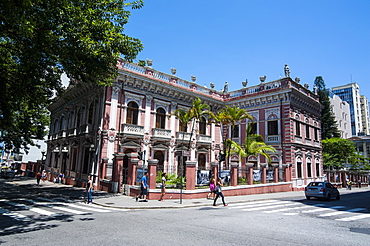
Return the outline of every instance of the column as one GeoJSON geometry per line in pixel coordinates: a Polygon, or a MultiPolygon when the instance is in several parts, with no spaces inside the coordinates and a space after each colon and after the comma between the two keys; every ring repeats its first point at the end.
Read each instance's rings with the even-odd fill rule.
{"type": "Polygon", "coordinates": [[[273,170],[274,168],[273,181],[274,183],[278,183],[279,181],[278,177],[279,177],[278,169],[279,165],[280,164],[272,164],[273,170]]]}
{"type": "Polygon", "coordinates": [[[284,178],[285,182],[290,182],[290,178],[289,171],[290,173],[289,164],[284,164],[282,165],[284,169],[284,178]]]}
{"type": "Polygon", "coordinates": [[[261,168],[261,182],[262,184],[266,184],[266,168],[267,164],[260,164],[261,168]]]}
{"type": "Polygon", "coordinates": [[[238,182],[238,167],[239,163],[237,162],[232,162],[231,165],[231,186],[237,186],[238,182]]]}
{"type": "Polygon", "coordinates": [[[196,161],[186,161],[186,189],[189,190],[195,190],[196,178],[196,161]]]}
{"type": "Polygon", "coordinates": [[[129,158],[128,168],[128,172],[127,183],[129,185],[135,185],[137,174],[137,168],[139,160],[137,157],[133,156],[134,153],[131,153],[131,158],[129,158]]]}
{"type": "Polygon", "coordinates": [[[121,190],[120,184],[122,183],[122,171],[124,156],[126,155],[122,154],[114,154],[113,163],[112,183],[112,192],[115,193],[120,192],[121,190]]]}
{"type": "Polygon", "coordinates": [[[159,161],[156,159],[151,159],[149,160],[148,161],[148,168],[149,178],[149,182],[148,184],[150,189],[155,189],[156,187],[156,173],[157,165],[159,161]]]}
{"type": "Polygon", "coordinates": [[[211,162],[210,165],[211,165],[212,175],[213,173],[215,178],[218,177],[218,164],[219,166],[218,162],[211,162]]]}
{"type": "Polygon", "coordinates": [[[253,185],[253,168],[254,164],[252,163],[246,163],[246,165],[248,172],[248,185],[253,185]]]}
{"type": "Polygon", "coordinates": [[[107,170],[106,170],[107,168],[107,164],[109,159],[107,158],[102,158],[101,166],[100,170],[101,170],[100,178],[105,179],[106,179],[107,170]]]}

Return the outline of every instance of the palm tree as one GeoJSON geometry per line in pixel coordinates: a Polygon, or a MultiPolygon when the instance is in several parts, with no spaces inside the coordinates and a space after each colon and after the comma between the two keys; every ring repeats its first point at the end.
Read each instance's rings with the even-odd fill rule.
{"type": "Polygon", "coordinates": [[[193,121],[192,124],[191,136],[189,142],[189,149],[190,147],[190,146],[192,135],[193,134],[196,123],[200,120],[202,116],[208,114],[210,109],[210,106],[201,102],[200,98],[197,97],[196,99],[192,101],[192,106],[189,111],[190,116],[192,121],[193,121]]]}
{"type": "Polygon", "coordinates": [[[247,127],[246,134],[246,138],[243,146],[241,146],[237,143],[229,139],[229,143],[233,152],[238,153],[240,157],[246,157],[247,162],[250,156],[257,156],[261,155],[265,157],[267,159],[268,163],[271,163],[271,153],[276,153],[276,149],[272,146],[268,145],[264,142],[263,138],[261,135],[252,133],[252,125],[250,122],[247,127]]]}
{"type": "MultiPolygon", "coordinates": [[[[218,114],[212,114],[214,113],[210,112],[211,116],[217,121],[221,123],[221,130],[223,125],[227,125],[231,126],[231,133],[233,133],[237,124],[242,122],[243,120],[248,119],[253,120],[252,116],[248,114],[246,110],[235,106],[231,107],[226,105],[227,106],[216,113],[218,114]]],[[[227,160],[227,164],[229,164],[230,153],[232,144],[233,141],[229,138],[227,138],[224,142],[224,153],[226,153],[227,160]]]]}
{"type": "MultiPolygon", "coordinates": [[[[169,117],[172,115],[173,115],[178,119],[182,129],[180,129],[182,132],[182,143],[184,143],[185,134],[187,131],[187,127],[189,123],[192,119],[190,112],[180,108],[178,109],[176,109],[169,117]]],[[[181,150],[182,150],[181,159],[181,171],[180,176],[184,175],[183,174],[183,152],[184,150],[182,145],[181,150]]]]}

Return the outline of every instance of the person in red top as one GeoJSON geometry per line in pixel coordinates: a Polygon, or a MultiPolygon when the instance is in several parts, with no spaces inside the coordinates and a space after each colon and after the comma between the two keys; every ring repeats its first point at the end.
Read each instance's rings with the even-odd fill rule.
{"type": "Polygon", "coordinates": [[[37,182],[38,187],[40,185],[40,181],[42,176],[40,172],[38,172],[36,176],[37,182]]]}

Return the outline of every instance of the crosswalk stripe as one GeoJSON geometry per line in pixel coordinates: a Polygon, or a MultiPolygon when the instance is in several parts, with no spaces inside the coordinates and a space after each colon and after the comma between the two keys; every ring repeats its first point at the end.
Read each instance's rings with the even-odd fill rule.
{"type": "Polygon", "coordinates": [[[57,201],[44,198],[38,198],[38,200],[41,200],[54,203],[55,204],[68,206],[76,208],[90,211],[99,212],[111,212],[110,210],[99,208],[101,207],[97,208],[92,207],[92,205],[84,206],[76,205],[72,203],[64,203],[57,201]]]}
{"type": "Polygon", "coordinates": [[[229,203],[229,207],[233,207],[233,208],[246,206],[246,205],[248,206],[254,204],[267,204],[273,202],[278,202],[278,200],[265,200],[261,201],[255,201],[246,203],[230,204],[229,203]]]}
{"type": "Polygon", "coordinates": [[[317,208],[317,209],[302,211],[302,213],[312,213],[324,211],[329,210],[341,208],[345,208],[345,206],[335,206],[333,207],[317,208]]]}
{"type": "Polygon", "coordinates": [[[370,217],[370,214],[362,214],[360,215],[354,216],[338,219],[335,220],[339,221],[352,221],[361,219],[368,218],[370,217]]]}
{"type": "Polygon", "coordinates": [[[24,220],[28,218],[28,217],[18,213],[14,212],[12,212],[6,209],[0,208],[0,214],[2,214],[2,215],[10,217],[17,220],[24,220]]]}
{"type": "MultiPolygon", "coordinates": [[[[286,208],[277,209],[268,211],[263,211],[264,213],[268,213],[283,212],[288,210],[292,210],[301,209],[306,207],[310,207],[312,206],[316,207],[323,206],[324,204],[308,205],[304,205],[306,204],[295,207],[291,208],[292,207],[286,208]]],[[[290,215],[291,213],[287,213],[288,216],[288,214],[290,215]]],[[[296,214],[298,213],[293,213],[296,214]]]]}
{"type": "Polygon", "coordinates": [[[286,206],[292,206],[296,204],[293,203],[282,203],[278,204],[270,206],[271,205],[260,207],[248,208],[244,208],[240,210],[247,211],[255,211],[259,210],[268,209],[279,207],[286,206]]]}
{"type": "Polygon", "coordinates": [[[30,208],[30,211],[43,215],[45,215],[50,216],[55,214],[56,213],[52,212],[42,209],[38,208],[30,208]]]}
{"type": "Polygon", "coordinates": [[[110,212],[112,211],[108,210],[97,208],[89,207],[85,206],[81,206],[73,204],[65,204],[65,205],[80,209],[91,211],[98,212],[110,212]]]}
{"type": "Polygon", "coordinates": [[[328,213],[321,214],[318,216],[322,217],[326,217],[339,215],[344,214],[349,214],[355,212],[366,210],[365,208],[356,208],[354,209],[347,210],[343,211],[340,211],[328,213]]]}
{"type": "MultiPolygon", "coordinates": [[[[86,214],[86,212],[83,212],[67,208],[59,206],[56,206],[52,203],[39,202],[29,199],[23,199],[26,201],[30,202],[34,204],[48,207],[54,209],[66,212],[77,214],[86,214]]],[[[49,213],[45,213],[46,216],[49,213]]],[[[52,214],[54,214],[53,212],[52,214]]]]}
{"type": "Polygon", "coordinates": [[[229,208],[233,209],[242,209],[243,211],[243,208],[258,207],[268,207],[272,205],[278,204],[282,204],[291,203],[288,201],[275,201],[266,203],[252,204],[246,204],[242,206],[234,207],[236,206],[232,207],[229,208]]]}

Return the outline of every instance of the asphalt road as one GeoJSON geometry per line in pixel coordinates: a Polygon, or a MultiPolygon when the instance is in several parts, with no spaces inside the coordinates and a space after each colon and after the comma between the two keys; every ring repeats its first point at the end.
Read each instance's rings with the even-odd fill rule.
{"type": "Polygon", "coordinates": [[[357,245],[367,245],[370,238],[370,192],[343,194],[340,201],[307,200],[300,198],[256,201],[217,207],[210,206],[180,209],[144,210],[116,210],[52,197],[48,199],[42,199],[36,194],[20,187],[10,185],[6,185],[0,180],[1,191],[0,206],[0,245],[80,245],[207,245],[357,245]]]}

